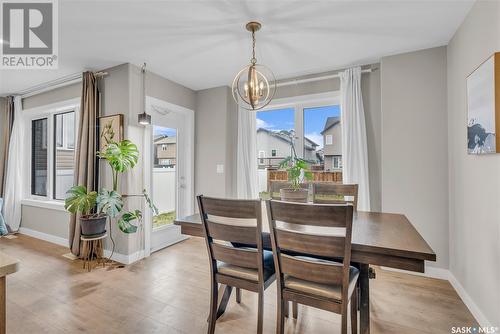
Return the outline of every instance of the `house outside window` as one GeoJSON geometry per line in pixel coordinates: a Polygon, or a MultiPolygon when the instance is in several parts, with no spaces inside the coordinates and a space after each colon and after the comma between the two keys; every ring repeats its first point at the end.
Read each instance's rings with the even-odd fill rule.
{"type": "Polygon", "coordinates": [[[325,138],[325,145],[332,145],[333,141],[333,136],[331,135],[326,135],[325,138]]]}
{"type": "Polygon", "coordinates": [[[76,134],[76,121],[79,107],[75,105],[70,107],[45,110],[27,111],[26,125],[29,131],[31,137],[27,144],[30,160],[30,182],[28,183],[26,192],[31,199],[64,201],[66,193],[74,182],[74,165],[76,134]]]}
{"type": "Polygon", "coordinates": [[[274,148],[271,152],[271,156],[274,157],[278,156],[277,155],[277,152],[274,148]]]}

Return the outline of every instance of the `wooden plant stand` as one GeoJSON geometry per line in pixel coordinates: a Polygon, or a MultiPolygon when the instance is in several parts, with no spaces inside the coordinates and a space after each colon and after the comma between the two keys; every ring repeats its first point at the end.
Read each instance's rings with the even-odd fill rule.
{"type": "Polygon", "coordinates": [[[82,247],[82,252],[83,268],[88,270],[90,272],[92,269],[95,261],[97,267],[101,262],[104,268],[106,263],[105,259],[103,255],[103,241],[107,236],[107,232],[100,235],[88,236],[81,235],[82,247]]]}

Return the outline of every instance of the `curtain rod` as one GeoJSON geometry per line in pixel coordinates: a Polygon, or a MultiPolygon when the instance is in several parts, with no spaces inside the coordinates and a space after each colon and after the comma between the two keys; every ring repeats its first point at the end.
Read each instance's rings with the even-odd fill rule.
{"type": "MultiPolygon", "coordinates": [[[[22,99],[39,94],[45,92],[59,88],[71,85],[82,81],[82,71],[77,73],[71,74],[66,76],[43,83],[29,88],[19,92],[14,95],[20,95],[22,99]]],[[[103,77],[109,74],[103,71],[93,72],[98,77],[103,77]]]]}
{"type": "MultiPolygon", "coordinates": [[[[325,80],[335,78],[339,78],[339,71],[338,73],[327,75],[315,77],[301,79],[297,79],[287,80],[281,82],[277,82],[277,87],[299,84],[310,82],[325,80]]],[[[370,73],[376,70],[377,70],[377,68],[371,69],[373,68],[368,68],[370,69],[365,69],[360,72],[363,73],[370,73]]]]}

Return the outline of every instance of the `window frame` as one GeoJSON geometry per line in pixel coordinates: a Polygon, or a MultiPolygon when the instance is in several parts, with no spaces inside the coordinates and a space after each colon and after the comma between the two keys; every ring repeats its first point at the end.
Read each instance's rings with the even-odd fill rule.
{"type": "Polygon", "coordinates": [[[26,132],[30,135],[29,140],[26,140],[24,145],[25,149],[25,160],[30,168],[24,168],[24,180],[30,180],[23,185],[23,200],[21,204],[59,210],[64,210],[64,200],[55,199],[55,159],[57,146],[56,142],[57,138],[55,131],[55,119],[57,114],[62,114],[74,111],[75,136],[74,149],[76,151],[78,132],[78,125],[80,113],[80,99],[77,98],[69,100],[29,109],[23,109],[25,120],[24,120],[26,132]],[[32,194],[32,180],[31,176],[32,172],[32,121],[47,118],[47,196],[36,195],[32,194]]]}
{"type": "Polygon", "coordinates": [[[263,112],[272,111],[278,109],[283,109],[290,108],[294,109],[294,128],[296,135],[298,138],[295,143],[297,155],[302,159],[304,156],[304,132],[305,116],[304,109],[330,106],[333,105],[340,105],[340,90],[329,92],[296,96],[285,98],[277,98],[271,101],[269,105],[257,112],[263,112]]]}

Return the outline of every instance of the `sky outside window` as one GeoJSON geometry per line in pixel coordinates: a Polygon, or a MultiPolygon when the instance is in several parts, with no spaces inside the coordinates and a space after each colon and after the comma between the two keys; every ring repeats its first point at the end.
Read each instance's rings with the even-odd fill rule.
{"type": "Polygon", "coordinates": [[[275,131],[286,130],[288,131],[294,129],[294,108],[286,108],[284,109],[276,109],[274,110],[257,112],[257,116],[256,123],[257,128],[263,128],[269,130],[275,131]]]}
{"type": "Polygon", "coordinates": [[[308,108],[304,108],[304,131],[305,137],[311,140],[319,145],[318,149],[323,148],[323,136],[320,134],[323,130],[328,117],[340,117],[340,105],[334,105],[332,106],[327,106],[308,108]]]}

